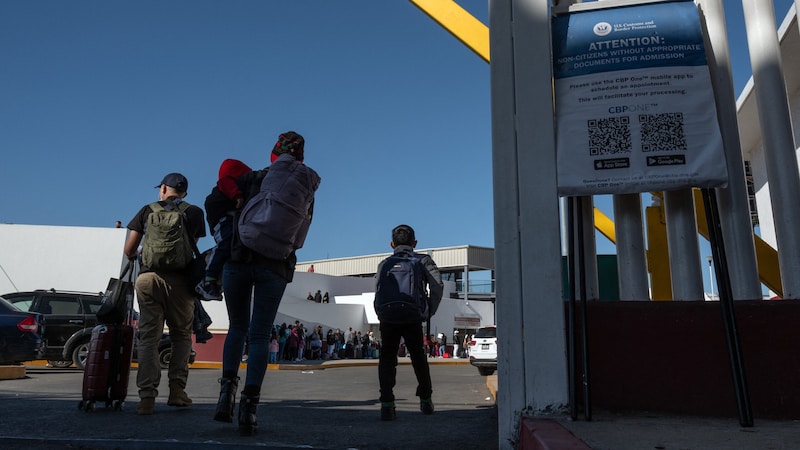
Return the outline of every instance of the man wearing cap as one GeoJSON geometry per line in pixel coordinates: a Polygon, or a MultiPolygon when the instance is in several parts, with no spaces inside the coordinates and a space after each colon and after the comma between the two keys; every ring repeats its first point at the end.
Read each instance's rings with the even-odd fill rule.
{"type": "MultiPolygon", "coordinates": [[[[145,266],[143,260],[135,286],[140,311],[139,330],[137,383],[140,400],[137,412],[140,416],[153,414],[161,375],[158,348],[165,322],[169,328],[172,345],[172,353],[168,371],[170,393],[168,400],[168,406],[186,407],[193,403],[185,392],[188,375],[188,362],[191,351],[195,300],[194,288],[185,270],[153,270],[145,266]]],[[[179,207],[187,193],[189,181],[180,173],[170,173],[155,187],[159,189],[159,200],[157,204],[167,209],[179,207]]],[[[123,252],[130,260],[138,256],[139,246],[147,232],[146,225],[156,203],[143,206],[126,227],[130,230],[123,252]]],[[[203,210],[190,204],[184,211],[188,236],[195,241],[206,235],[203,210]]]]}

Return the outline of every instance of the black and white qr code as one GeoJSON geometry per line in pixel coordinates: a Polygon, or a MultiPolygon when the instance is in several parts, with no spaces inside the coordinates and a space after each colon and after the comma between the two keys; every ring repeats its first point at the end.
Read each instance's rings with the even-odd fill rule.
{"type": "Polygon", "coordinates": [[[639,115],[639,119],[641,136],[641,148],[642,152],[652,152],[673,151],[680,150],[684,151],[687,149],[686,138],[684,132],[683,113],[663,113],[655,114],[639,115]]]}
{"type": "Polygon", "coordinates": [[[627,116],[621,116],[598,119],[592,119],[587,121],[588,127],[588,135],[590,156],[594,156],[625,153],[630,153],[632,150],[632,145],[630,125],[630,118],[627,116]]]}

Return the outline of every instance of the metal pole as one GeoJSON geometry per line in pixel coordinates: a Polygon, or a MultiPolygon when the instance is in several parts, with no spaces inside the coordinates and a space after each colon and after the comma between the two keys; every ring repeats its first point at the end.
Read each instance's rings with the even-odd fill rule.
{"type": "Polygon", "coordinates": [[[713,259],[712,256],[707,256],[707,258],[709,266],[709,278],[711,293],[711,298],[709,299],[713,300],[714,295],[713,276],[712,263],[713,259]]]}
{"type": "Polygon", "coordinates": [[[584,239],[584,233],[585,231],[583,215],[584,205],[592,198],[587,196],[575,197],[577,214],[576,221],[578,240],[577,244],[579,272],[579,277],[581,308],[581,342],[583,374],[582,378],[584,407],[584,412],[585,420],[592,421],[591,400],[589,356],[588,341],[588,311],[587,298],[588,294],[587,277],[587,270],[586,251],[584,239]]]}
{"type": "Polygon", "coordinates": [[[712,253],[717,269],[718,290],[720,295],[720,305],[722,310],[724,330],[725,332],[739,418],[740,425],[744,427],[753,427],[753,420],[741,351],[735,317],[731,286],[719,216],[719,212],[714,189],[702,189],[712,253]]]}
{"type": "Polygon", "coordinates": [[[576,270],[576,248],[575,213],[576,207],[571,197],[566,200],[567,234],[567,260],[568,282],[568,351],[568,395],[570,415],[572,420],[577,420],[578,414],[576,402],[576,381],[577,365],[575,348],[576,342],[575,335],[576,337],[575,320],[576,278],[575,274],[576,270]]]}

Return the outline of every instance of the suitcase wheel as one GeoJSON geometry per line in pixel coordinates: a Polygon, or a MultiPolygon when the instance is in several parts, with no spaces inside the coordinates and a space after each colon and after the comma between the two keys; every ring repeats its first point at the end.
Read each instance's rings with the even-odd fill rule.
{"type": "Polygon", "coordinates": [[[117,400],[113,402],[113,409],[116,411],[122,411],[123,409],[124,401],[120,400],[117,400]]]}
{"type": "Polygon", "coordinates": [[[94,407],[95,405],[94,401],[81,401],[79,404],[79,409],[83,410],[88,413],[94,411],[94,407]]]}

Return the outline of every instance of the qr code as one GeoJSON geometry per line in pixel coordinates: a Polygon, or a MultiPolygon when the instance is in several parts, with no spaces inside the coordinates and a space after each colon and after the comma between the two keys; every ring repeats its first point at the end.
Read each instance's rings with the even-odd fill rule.
{"type": "Polygon", "coordinates": [[[663,114],[639,115],[639,119],[641,130],[641,148],[642,152],[652,152],[686,150],[687,147],[683,124],[683,117],[682,113],[661,113],[663,114]]]}
{"type": "Polygon", "coordinates": [[[598,119],[592,119],[587,121],[588,127],[589,147],[590,155],[593,156],[626,153],[630,153],[632,149],[631,133],[629,125],[631,119],[627,116],[622,116],[598,119]]]}

